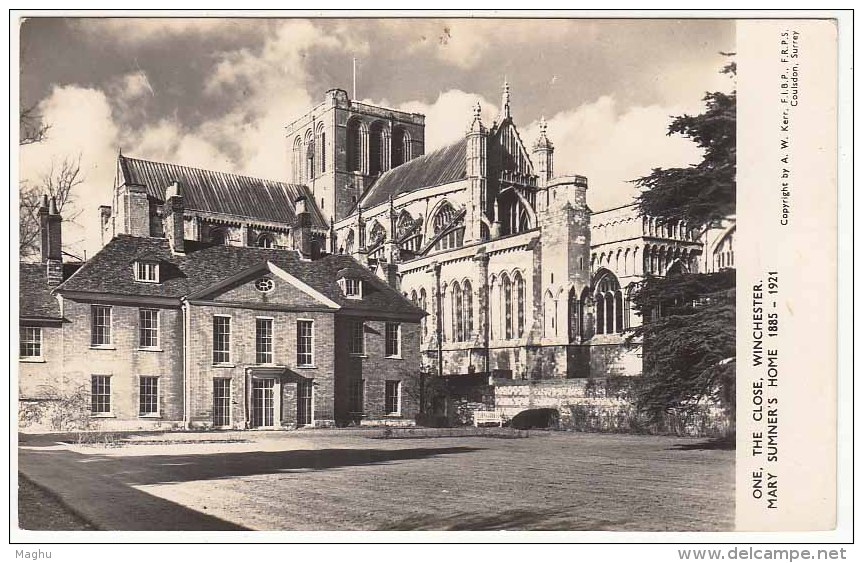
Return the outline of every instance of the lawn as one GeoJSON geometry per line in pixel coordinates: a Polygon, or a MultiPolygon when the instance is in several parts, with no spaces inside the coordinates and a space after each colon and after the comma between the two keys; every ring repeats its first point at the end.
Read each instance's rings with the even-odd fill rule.
{"type": "MultiPolygon", "coordinates": [[[[733,527],[734,451],[715,447],[702,439],[556,432],[531,432],[528,438],[454,437],[380,439],[381,432],[312,431],[306,432],[235,433],[214,444],[207,441],[220,435],[202,434],[165,443],[149,438],[143,443],[114,448],[88,446],[65,449],[30,450],[20,458],[23,472],[30,467],[46,481],[64,482],[59,472],[93,472],[93,486],[109,487],[115,504],[131,493],[147,498],[134,500],[142,519],[140,528],[132,522],[120,529],[145,529],[147,506],[163,515],[174,508],[208,518],[206,526],[228,525],[261,530],[550,530],[702,531],[729,530],[733,527]],[[50,461],[38,454],[55,456],[50,461]]],[[[81,510],[92,513],[100,527],[110,526],[111,518],[95,504],[81,510]]],[[[74,506],[75,495],[86,499],[87,478],[75,479],[79,491],[64,500],[74,506]]]]}

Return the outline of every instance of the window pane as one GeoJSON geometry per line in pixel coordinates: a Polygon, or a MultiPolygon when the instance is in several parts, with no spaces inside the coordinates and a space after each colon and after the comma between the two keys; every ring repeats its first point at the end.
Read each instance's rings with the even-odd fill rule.
{"type": "Polygon", "coordinates": [[[360,321],[354,321],[351,326],[350,349],[350,353],[355,354],[364,354],[364,324],[360,321]]]}
{"type": "Polygon", "coordinates": [[[309,320],[299,320],[297,323],[297,365],[313,365],[313,323],[309,320]]]}
{"type": "Polygon", "coordinates": [[[158,311],[151,309],[139,309],[139,346],[143,348],[154,348],[158,347],[158,311]]]}
{"type": "Polygon", "coordinates": [[[385,354],[388,356],[399,356],[400,352],[399,331],[399,323],[386,323],[385,328],[385,343],[386,349],[385,354]]]}
{"type": "Polygon", "coordinates": [[[111,307],[105,306],[93,305],[91,309],[92,324],[91,333],[91,341],[92,345],[111,345],[111,307]]]}
{"type": "Polygon", "coordinates": [[[386,381],[385,398],[385,414],[395,414],[399,413],[399,399],[400,381],[386,381]]]}
{"type": "Polygon", "coordinates": [[[230,363],[230,317],[219,316],[215,316],[213,320],[213,363],[230,363]]]}
{"type": "Polygon", "coordinates": [[[261,364],[268,364],[273,363],[273,319],[259,319],[256,319],[256,363],[261,364]]]}
{"type": "Polygon", "coordinates": [[[41,348],[41,327],[20,327],[20,357],[24,358],[41,357],[42,353],[41,348]]]}
{"type": "Polygon", "coordinates": [[[111,409],[110,398],[111,394],[110,387],[110,376],[98,375],[93,375],[91,378],[91,409],[92,413],[110,413],[111,409]]]}
{"type": "Polygon", "coordinates": [[[158,377],[141,376],[139,384],[139,412],[141,415],[158,413],[158,377]]]}

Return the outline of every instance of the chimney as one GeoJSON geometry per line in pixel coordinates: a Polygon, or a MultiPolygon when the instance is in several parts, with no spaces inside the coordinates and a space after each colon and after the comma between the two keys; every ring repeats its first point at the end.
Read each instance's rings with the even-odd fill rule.
{"type": "MultiPolygon", "coordinates": [[[[56,199],[52,197],[48,206],[47,214],[43,213],[43,208],[39,209],[40,219],[43,224],[42,240],[43,244],[42,251],[43,260],[46,266],[47,281],[48,285],[55,286],[60,284],[63,280],[62,249],[62,218],[57,207],[56,199]]],[[[43,205],[47,200],[47,195],[43,199],[43,205]]]]}
{"type": "Polygon", "coordinates": [[[43,194],[41,203],[38,210],[40,241],[41,263],[46,263],[48,258],[49,245],[48,238],[49,230],[48,225],[49,203],[48,196],[43,194]]]}
{"type": "Polygon", "coordinates": [[[165,194],[165,203],[163,207],[163,221],[165,233],[174,254],[185,254],[184,217],[184,199],[182,195],[179,183],[176,181],[171,185],[167,187],[165,194]]]}
{"type": "Polygon", "coordinates": [[[315,259],[319,257],[314,255],[317,246],[312,244],[311,222],[311,215],[307,207],[307,201],[305,196],[300,196],[295,201],[295,205],[296,221],[294,233],[294,241],[295,247],[301,254],[304,258],[315,259]]]}

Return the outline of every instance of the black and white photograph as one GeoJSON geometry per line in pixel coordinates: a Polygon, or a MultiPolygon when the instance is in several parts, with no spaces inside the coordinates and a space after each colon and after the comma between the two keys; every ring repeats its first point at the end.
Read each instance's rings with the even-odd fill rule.
{"type": "MultiPolygon", "coordinates": [[[[790,314],[783,305],[791,270],[740,277],[737,266],[750,245],[738,235],[738,81],[745,66],[736,19],[716,17],[489,17],[388,15],[192,14],[11,14],[18,147],[11,147],[18,197],[18,263],[11,293],[18,319],[10,318],[12,433],[17,439],[17,530],[35,532],[217,532],[224,542],[239,532],[491,532],[734,532],[741,490],[768,511],[794,494],[769,463],[794,436],[788,433],[777,382],[785,383],[791,345],[776,346],[790,314]],[[754,357],[766,375],[754,385],[738,376],[754,357]],[[757,468],[741,482],[739,460],[745,454],[757,468]],[[741,439],[737,419],[763,426],[741,439]]],[[[792,128],[810,92],[792,78],[809,70],[789,58],[775,102],[792,128]]],[[[781,221],[803,214],[793,157],[766,156],[783,173],[781,221]]],[[[776,51],[806,48],[809,35],[792,30],[776,39],[776,51]]]]}

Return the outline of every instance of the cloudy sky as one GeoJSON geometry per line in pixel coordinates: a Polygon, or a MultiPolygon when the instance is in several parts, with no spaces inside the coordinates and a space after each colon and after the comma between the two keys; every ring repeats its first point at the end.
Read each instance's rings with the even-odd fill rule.
{"type": "Polygon", "coordinates": [[[25,107],[36,105],[51,127],[48,142],[21,149],[21,179],[36,182],[53,161],[80,154],[86,181],[79,190],[80,223],[63,231],[70,251],[91,253],[98,248],[97,205],[110,203],[118,149],[127,155],[279,179],[288,177],[283,126],[335,86],[351,91],[352,58],[358,58],[357,97],[365,101],[425,114],[427,152],[462,135],[471,117],[471,106],[479,99],[487,122],[497,114],[504,77],[512,84],[512,113],[526,143],[535,140],[541,115],[546,118],[555,148],[555,172],[583,174],[589,178],[588,202],[595,211],[630,202],[634,191],[628,180],[647,174],[652,167],[697,163],[700,154],[689,140],[665,136],[670,116],[700,111],[705,90],[732,90],[730,80],[717,72],[726,62],[720,52],[735,51],[734,22],[718,20],[541,20],[315,19],[64,19],[34,18],[20,26],[20,102],[25,107]]]}

